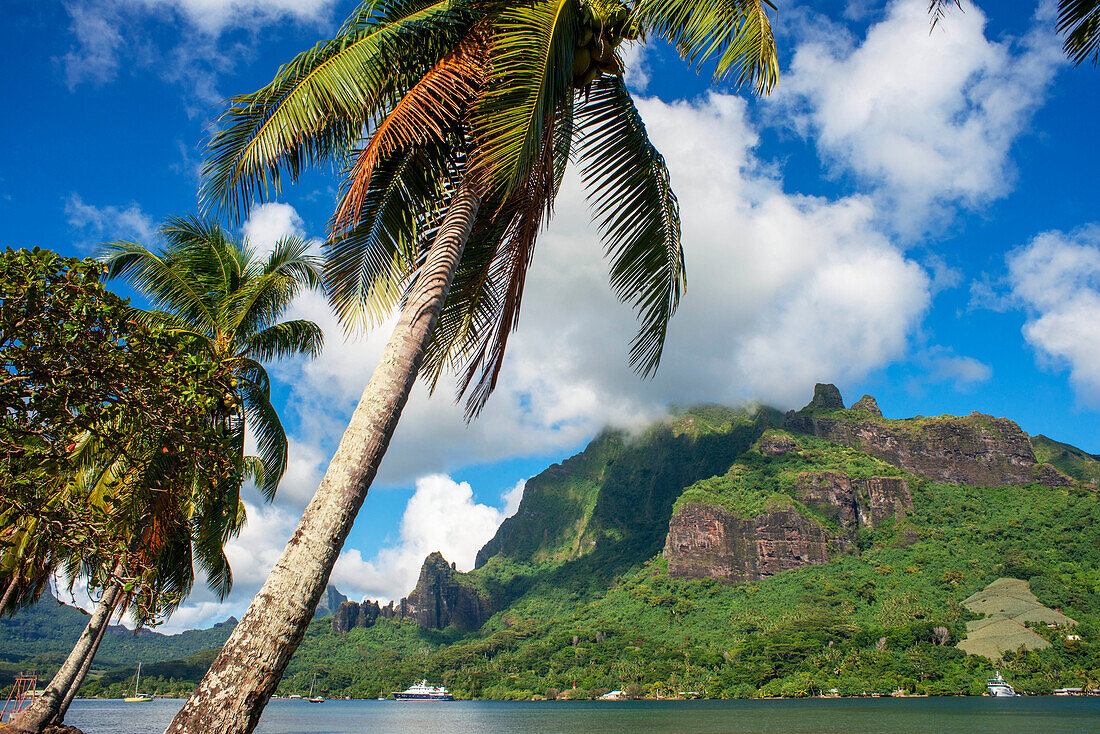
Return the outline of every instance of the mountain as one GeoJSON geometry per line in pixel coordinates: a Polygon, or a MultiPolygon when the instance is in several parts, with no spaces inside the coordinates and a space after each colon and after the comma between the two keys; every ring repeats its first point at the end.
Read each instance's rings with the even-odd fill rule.
{"type": "Polygon", "coordinates": [[[1079,686],[1100,667],[1100,505],[1093,481],[1100,463],[1081,449],[1028,435],[1012,420],[982,414],[886,419],[870,395],[847,407],[835,386],[818,384],[811,402],[798,412],[706,406],[686,410],[635,435],[605,430],[582,452],[529,480],[519,509],[478,554],[475,570],[462,574],[436,552],[427,558],[415,589],[397,604],[341,603],[329,629],[315,622],[287,672],[283,690],[298,690],[316,670],[332,695],[375,696],[426,676],[472,698],[523,698],[551,694],[585,696],[635,683],[645,692],[692,690],[711,696],[798,695],[833,687],[844,693],[901,688],[935,694],[983,692],[985,674],[995,663],[1011,673],[1018,689],[1040,693],[1062,685],[1079,686]],[[958,646],[980,615],[967,606],[979,591],[1022,583],[1050,619],[1076,619],[1077,627],[1005,619],[1019,633],[995,635],[981,623],[981,649],[1001,659],[971,656],[958,646]],[[998,641],[1028,640],[1020,655],[998,641]]]}
{"type": "MultiPolygon", "coordinates": [[[[282,682],[280,693],[301,693],[316,673],[324,696],[374,697],[424,678],[449,686],[460,698],[586,697],[629,686],[645,694],[697,691],[707,696],[803,695],[833,688],[845,694],[903,689],[933,694],[978,694],[996,664],[1019,690],[1040,693],[1062,686],[1096,685],[1100,669],[1100,461],[1086,452],[1041,436],[1031,438],[1013,421],[983,414],[887,419],[869,395],[847,407],[835,386],[818,384],[811,402],[800,411],[703,406],[677,412],[635,434],[606,429],[580,453],[528,480],[519,509],[478,553],[474,570],[461,573],[438,552],[428,555],[415,588],[397,603],[351,602],[331,588],[282,682]]],[[[197,682],[202,660],[179,655],[169,666],[178,684],[197,682]]],[[[92,683],[89,690],[114,691],[120,671],[92,683]]]]}
{"type": "MultiPolygon", "coordinates": [[[[132,630],[120,625],[110,626],[96,658],[95,669],[104,673],[97,685],[108,686],[133,675],[136,663],[144,664],[143,673],[153,684],[162,671],[167,679],[191,680],[200,677],[213,658],[212,653],[222,646],[238,622],[231,617],[206,630],[188,630],[178,634],[166,635],[150,629],[132,630]]],[[[68,653],[88,622],[88,615],[77,607],[66,604],[47,592],[38,603],[10,618],[0,618],[0,687],[8,685],[19,670],[33,668],[43,675],[53,672],[68,653]]],[[[348,598],[330,584],[317,607],[315,617],[331,617],[338,606],[348,598]]]]}

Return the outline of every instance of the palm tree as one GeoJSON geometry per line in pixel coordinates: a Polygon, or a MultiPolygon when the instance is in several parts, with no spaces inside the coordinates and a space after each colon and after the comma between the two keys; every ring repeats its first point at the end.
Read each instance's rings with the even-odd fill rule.
{"type": "Polygon", "coordinates": [[[775,81],[777,62],[764,0],[372,0],[353,13],[336,37],[296,56],[264,89],[233,99],[212,142],[203,199],[239,219],[253,199],[261,199],[312,164],[331,159],[345,165],[346,177],[326,248],[325,284],[333,308],[349,327],[371,325],[400,305],[398,322],[322,481],[279,561],[203,680],[170,726],[168,732],[247,732],[253,729],[303,634],[392,436],[412,386],[422,370],[433,383],[445,368],[463,373],[458,397],[468,394],[467,415],[475,416],[496,385],[509,335],[517,323],[525,276],[541,224],[549,218],[567,163],[577,157],[611,264],[611,287],[640,312],[641,328],[631,347],[631,363],[645,375],[657,367],[668,324],[685,285],[678,209],[663,159],[650,142],[624,83],[618,45],[646,33],[663,37],[696,67],[715,58],[718,78],[736,71],[736,81],[766,93],[775,81]]]}
{"type": "Polygon", "coordinates": [[[315,358],[324,346],[320,327],[308,320],[279,321],[301,289],[320,287],[320,261],[308,253],[308,243],[296,236],[283,237],[265,259],[261,259],[247,241],[236,241],[219,226],[192,216],[169,218],[158,231],[166,247],[158,254],[135,242],[117,242],[105,246],[101,258],[107,269],[106,278],[122,277],[150,300],[157,310],[137,312],[138,317],[193,340],[194,349],[205,359],[226,369],[234,376],[236,395],[227,394],[222,418],[239,443],[237,454],[244,456],[245,426],[254,434],[263,468],[260,490],[270,500],[284,472],[287,459],[287,437],[270,399],[270,381],[262,362],[300,354],[315,358]]]}
{"type": "MultiPolygon", "coordinates": [[[[1059,10],[1057,24],[1057,31],[1065,35],[1063,50],[1066,55],[1077,66],[1091,58],[1093,65],[1100,64],[1100,0],[1059,0],[1059,10]]],[[[962,10],[962,0],[929,0],[929,12],[932,17],[933,28],[942,20],[952,4],[962,10]]]]}
{"type": "Polygon", "coordinates": [[[245,243],[234,241],[221,228],[194,218],[170,218],[160,231],[167,247],[159,255],[134,242],[107,245],[104,256],[108,277],[123,276],[164,310],[134,313],[135,318],[158,325],[180,340],[188,353],[230,375],[229,388],[210,415],[213,445],[205,455],[168,452],[169,438],[157,435],[141,437],[122,451],[107,451],[88,435],[73,454],[81,471],[59,487],[60,494],[78,494],[90,506],[104,506],[111,536],[124,539],[127,552],[106,562],[77,552],[49,559],[53,567],[65,564],[70,580],[83,573],[99,580],[94,585],[104,590],[89,624],[43,696],[11,723],[19,731],[37,731],[50,722],[59,723],[87,672],[109,621],[118,608],[129,608],[139,624],[170,611],[191,591],[196,563],[206,574],[208,584],[221,599],[231,590],[232,574],[223,546],[242,529],[246,517],[240,495],[241,482],[250,477],[270,500],[286,467],[287,447],[285,433],[270,400],[270,383],[261,361],[294,354],[317,355],[323,343],[319,327],[308,321],[278,321],[302,287],[315,287],[320,284],[318,263],[300,238],[283,238],[263,260],[245,243]],[[244,456],[246,426],[256,435],[260,457],[244,456]],[[238,470],[226,473],[216,464],[228,458],[238,470]]]}
{"type": "Polygon", "coordinates": [[[49,723],[60,724],[88,671],[112,616],[129,609],[140,626],[155,616],[167,615],[191,590],[196,564],[206,572],[208,585],[222,599],[231,588],[232,577],[223,544],[240,532],[245,516],[238,489],[245,478],[263,479],[263,465],[258,457],[242,457],[233,451],[239,444],[234,435],[215,426],[210,436],[220,444],[207,456],[194,451],[168,452],[165,447],[181,439],[177,431],[172,437],[158,433],[135,433],[123,450],[111,451],[89,432],[78,443],[73,452],[74,473],[57,479],[47,502],[77,508],[99,537],[91,550],[69,542],[51,545],[38,517],[20,517],[9,536],[15,543],[8,556],[29,556],[51,575],[54,569],[63,568],[71,583],[81,575],[90,578],[89,586],[103,591],[82,635],[43,693],[10,724],[15,731],[39,731],[49,723]],[[26,546],[42,546],[29,555],[26,546]]]}

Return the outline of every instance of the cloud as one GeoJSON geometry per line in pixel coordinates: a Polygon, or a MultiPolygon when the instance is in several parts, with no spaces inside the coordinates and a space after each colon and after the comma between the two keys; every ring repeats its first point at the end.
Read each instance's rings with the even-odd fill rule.
{"type": "Polygon", "coordinates": [[[143,6],[153,11],[170,12],[178,15],[202,31],[215,35],[228,28],[267,24],[288,18],[300,22],[316,22],[327,18],[335,0],[128,0],[124,5],[143,6]]]}
{"type": "Polygon", "coordinates": [[[119,51],[125,43],[118,24],[111,13],[88,3],[74,3],[66,6],[70,17],[70,30],[76,44],[61,59],[65,72],[66,82],[70,90],[83,83],[102,84],[114,80],[119,66],[119,51]]]}
{"type": "Polygon", "coordinates": [[[934,346],[921,353],[919,361],[923,369],[923,375],[916,381],[926,383],[952,383],[955,389],[962,392],[972,389],[975,385],[986,382],[992,377],[993,371],[990,366],[972,357],[955,354],[950,347],[934,346]]]}
{"type": "Polygon", "coordinates": [[[262,251],[270,252],[281,238],[289,236],[305,236],[303,219],[291,205],[277,202],[268,202],[251,208],[248,219],[243,226],[243,233],[252,245],[262,251]]]}
{"type": "Polygon", "coordinates": [[[513,516],[518,510],[525,489],[526,479],[521,479],[509,490],[502,495],[505,502],[505,507],[503,513],[505,518],[513,516]]]}
{"type": "Polygon", "coordinates": [[[1023,329],[1024,338],[1050,366],[1069,369],[1071,381],[1082,401],[1091,405],[1100,405],[1100,264],[1100,225],[1093,224],[1068,234],[1056,231],[1039,234],[1028,245],[1008,255],[1008,278],[1012,295],[1029,313],[1023,329]]]}
{"type": "Polygon", "coordinates": [[[70,226],[85,242],[85,247],[94,247],[107,240],[124,239],[133,240],[146,244],[155,236],[155,226],[151,218],[145,214],[135,201],[123,206],[110,205],[99,207],[86,203],[79,194],[74,193],[64,200],[64,211],[70,226]]]}
{"type": "Polygon", "coordinates": [[[864,39],[857,41],[844,28],[816,15],[795,54],[789,72],[774,96],[780,115],[790,115],[798,128],[813,136],[815,144],[836,174],[851,174],[880,188],[879,194],[890,202],[889,213],[899,231],[918,232],[936,219],[936,209],[945,202],[975,207],[1004,195],[1012,188],[1014,170],[1007,155],[1014,140],[1026,129],[1032,112],[1039,106],[1057,69],[1064,63],[1054,29],[1050,3],[1042,3],[1032,30],[1024,38],[993,41],[984,37],[985,15],[971,4],[965,13],[954,13],[930,35],[926,0],[897,0],[889,5],[884,21],[871,26],[864,39]]]}
{"type": "Polygon", "coordinates": [[[151,68],[164,82],[183,88],[185,109],[189,116],[205,118],[210,114],[210,106],[227,97],[217,87],[219,75],[232,70],[240,61],[250,58],[263,28],[290,21],[297,25],[323,27],[330,22],[334,0],[75,0],[66,4],[73,45],[59,59],[70,91],[85,83],[99,85],[112,82],[122,68],[151,68]],[[169,28],[174,42],[163,42],[155,32],[159,28],[169,28]],[[245,31],[229,41],[225,38],[228,31],[245,31]]]}
{"type": "Polygon", "coordinates": [[[415,586],[423,561],[431,552],[438,551],[461,571],[469,571],[473,566],[477,551],[492,538],[501,522],[518,508],[518,494],[522,494],[523,480],[501,497],[506,503],[503,510],[473,501],[473,488],[466,482],[458,483],[444,474],[433,474],[417,479],[415,492],[408,502],[401,523],[399,544],[383,548],[372,560],[364,560],[360,550],[350,549],[341,554],[329,581],[353,597],[361,595],[371,599],[392,600],[405,596],[415,586]]]}

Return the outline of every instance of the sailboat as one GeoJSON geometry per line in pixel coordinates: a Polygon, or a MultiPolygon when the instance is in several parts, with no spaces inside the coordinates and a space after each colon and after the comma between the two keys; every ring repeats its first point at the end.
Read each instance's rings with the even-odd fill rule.
{"type": "Polygon", "coordinates": [[[139,661],[137,673],[135,679],[135,687],[133,696],[124,698],[124,702],[148,702],[154,700],[151,695],[139,693],[139,684],[140,678],[141,664],[139,661]]]}
{"type": "Polygon", "coordinates": [[[308,700],[311,703],[321,703],[325,701],[324,697],[318,696],[314,696],[314,690],[317,674],[315,671],[311,684],[311,688],[308,700]]]}

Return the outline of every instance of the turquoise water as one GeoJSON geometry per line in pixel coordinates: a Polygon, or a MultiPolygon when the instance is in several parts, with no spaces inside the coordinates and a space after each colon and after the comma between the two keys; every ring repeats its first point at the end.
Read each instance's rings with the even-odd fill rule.
{"type": "MultiPolygon", "coordinates": [[[[817,733],[896,734],[903,732],[942,732],[946,734],[1068,733],[1100,732],[1100,698],[1023,697],[1014,699],[970,698],[793,700],[663,702],[460,702],[330,701],[318,705],[297,701],[272,701],[266,709],[257,731],[266,734],[358,734],[362,732],[385,732],[389,734],[444,734],[448,732],[524,733],[625,732],[631,734],[757,732],[771,734],[817,733]]],[[[141,704],[129,704],[119,701],[75,701],[65,722],[92,734],[159,734],[182,705],[183,700],[162,700],[141,704]]]]}

